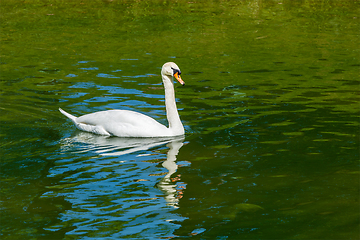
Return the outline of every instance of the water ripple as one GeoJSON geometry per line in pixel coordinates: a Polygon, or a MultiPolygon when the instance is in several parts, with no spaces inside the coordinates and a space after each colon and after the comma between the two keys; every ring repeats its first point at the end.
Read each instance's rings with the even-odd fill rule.
{"type": "MultiPolygon", "coordinates": [[[[104,233],[116,226],[123,225],[115,236],[121,237],[132,236],[146,232],[159,233],[164,236],[164,226],[169,235],[179,226],[172,221],[181,221],[185,218],[174,213],[174,209],[178,208],[179,192],[185,187],[182,182],[172,180],[177,169],[176,157],[183,144],[183,138],[140,139],[132,138],[127,139],[115,138],[109,138],[81,132],[72,137],[62,139],[61,143],[62,149],[58,158],[55,162],[56,166],[49,171],[49,177],[56,178],[60,177],[63,179],[55,185],[46,187],[50,190],[41,197],[62,196],[72,204],[72,209],[62,214],[61,219],[64,226],[71,223],[75,228],[67,234],[76,235],[90,231],[104,233]],[[162,231],[156,230],[162,228],[162,231]]],[[[59,225],[49,226],[49,229],[60,229],[59,225]]],[[[184,166],[189,164],[185,162],[180,163],[184,166]]]]}

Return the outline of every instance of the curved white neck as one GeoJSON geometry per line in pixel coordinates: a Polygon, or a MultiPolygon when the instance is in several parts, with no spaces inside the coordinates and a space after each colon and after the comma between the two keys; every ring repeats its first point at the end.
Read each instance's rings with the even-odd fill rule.
{"type": "Polygon", "coordinates": [[[180,135],[184,134],[184,129],[182,124],[178,113],[175,99],[175,95],[173,83],[171,78],[165,75],[162,75],[162,78],[165,90],[165,102],[167,117],[169,125],[169,129],[170,129],[176,133],[176,135],[180,135]]]}

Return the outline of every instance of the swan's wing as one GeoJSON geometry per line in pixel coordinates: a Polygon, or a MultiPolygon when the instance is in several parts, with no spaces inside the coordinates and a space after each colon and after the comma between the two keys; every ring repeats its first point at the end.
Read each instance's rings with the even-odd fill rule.
{"type": "MultiPolygon", "coordinates": [[[[99,131],[99,134],[107,135],[111,135],[123,137],[143,137],[166,136],[169,134],[169,129],[152,118],[143,114],[136,112],[125,110],[111,110],[107,111],[102,111],[89,114],[81,116],[76,119],[79,128],[86,131],[85,127],[80,125],[85,125],[92,129],[92,128],[96,127],[97,131],[99,131]],[[102,133],[103,130],[109,134],[102,133]]],[[[89,131],[97,133],[93,130],[89,131]]]]}

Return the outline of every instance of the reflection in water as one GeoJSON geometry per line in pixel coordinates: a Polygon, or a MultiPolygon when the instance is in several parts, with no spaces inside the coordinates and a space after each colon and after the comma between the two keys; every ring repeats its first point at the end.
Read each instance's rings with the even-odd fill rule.
{"type": "MultiPolygon", "coordinates": [[[[50,226],[46,230],[56,231],[70,224],[75,228],[66,235],[76,235],[91,231],[100,232],[112,232],[112,237],[119,238],[141,236],[151,234],[164,236],[169,236],[180,226],[173,221],[181,222],[185,218],[173,212],[178,208],[178,202],[185,187],[178,176],[172,176],[177,170],[176,159],[180,149],[183,145],[184,137],[166,138],[123,138],[99,136],[90,133],[80,132],[73,137],[66,138],[61,141],[62,148],[54,167],[50,169],[48,177],[62,178],[58,184],[48,187],[49,191],[43,194],[41,198],[51,198],[63,195],[71,204],[73,208],[61,215],[61,224],[50,226]],[[115,229],[119,229],[117,233],[113,233],[115,229]],[[163,226],[167,229],[164,234],[163,226]],[[163,152],[167,150],[166,157],[163,152]]],[[[181,161],[180,165],[187,165],[187,162],[181,161]]]]}
{"type": "MultiPolygon", "coordinates": [[[[168,204],[172,206],[177,207],[178,199],[178,197],[176,197],[177,193],[177,186],[171,179],[172,174],[176,172],[178,165],[174,162],[176,161],[176,157],[179,151],[183,144],[183,138],[181,139],[172,141],[167,144],[169,148],[166,161],[163,162],[162,165],[164,167],[169,171],[165,176],[156,186],[166,194],[165,198],[168,204]]],[[[180,189],[179,193],[181,197],[183,193],[180,189]]]]}
{"type": "MultiPolygon", "coordinates": [[[[86,144],[82,146],[82,151],[92,151],[97,153],[102,156],[113,157],[125,155],[147,150],[159,146],[166,144],[169,149],[167,153],[167,158],[162,164],[163,167],[167,169],[168,173],[155,185],[165,194],[165,199],[169,206],[177,207],[178,199],[177,192],[184,193],[181,191],[177,191],[177,186],[175,180],[179,180],[181,178],[175,177],[172,181],[171,177],[176,171],[178,167],[176,163],[176,157],[181,147],[183,146],[184,136],[160,138],[124,138],[103,136],[85,132],[79,132],[76,136],[63,139],[63,148],[67,148],[77,143],[86,144]]],[[[144,154],[139,154],[136,156],[144,156],[144,154]]]]}
{"type": "Polygon", "coordinates": [[[66,138],[62,140],[63,147],[76,143],[81,143],[86,144],[82,147],[87,150],[91,150],[103,156],[119,156],[136,152],[143,150],[147,150],[154,147],[159,146],[176,141],[183,141],[185,137],[181,136],[175,137],[151,138],[127,138],[111,137],[84,132],[79,132],[75,136],[70,138],[66,138]]]}

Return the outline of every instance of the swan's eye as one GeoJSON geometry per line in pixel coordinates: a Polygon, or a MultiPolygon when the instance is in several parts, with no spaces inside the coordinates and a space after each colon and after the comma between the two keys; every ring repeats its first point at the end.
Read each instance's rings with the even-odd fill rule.
{"type": "Polygon", "coordinates": [[[173,70],[173,74],[174,76],[177,72],[178,75],[181,75],[181,71],[179,69],[175,69],[171,67],[171,69],[173,70]]]}
{"type": "Polygon", "coordinates": [[[173,72],[173,75],[176,79],[177,80],[183,85],[185,85],[185,83],[180,76],[181,72],[179,69],[176,69],[172,68],[173,72]]]}

